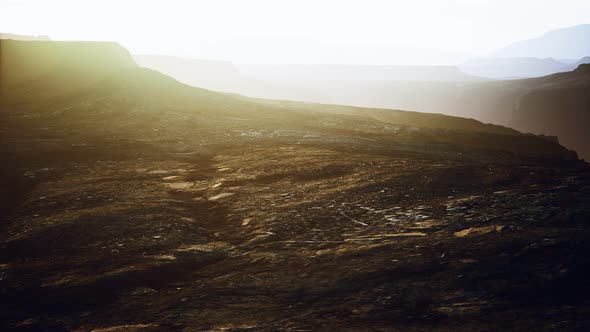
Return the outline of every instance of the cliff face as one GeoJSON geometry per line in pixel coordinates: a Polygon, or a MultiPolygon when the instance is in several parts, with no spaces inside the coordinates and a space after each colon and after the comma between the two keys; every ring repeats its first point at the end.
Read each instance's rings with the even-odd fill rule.
{"type": "Polygon", "coordinates": [[[570,76],[568,80],[531,91],[522,96],[514,113],[513,120],[514,126],[522,130],[534,133],[546,133],[558,136],[561,143],[577,151],[581,157],[587,159],[590,154],[590,131],[587,126],[590,122],[590,65],[581,65],[570,76]]]}

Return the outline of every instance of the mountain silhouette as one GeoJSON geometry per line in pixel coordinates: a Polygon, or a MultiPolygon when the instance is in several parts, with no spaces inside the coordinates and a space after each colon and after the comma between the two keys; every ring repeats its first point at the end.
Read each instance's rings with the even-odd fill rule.
{"type": "Polygon", "coordinates": [[[171,56],[149,55],[132,55],[139,66],[150,68],[171,76],[179,81],[190,85],[223,92],[234,92],[247,85],[247,83],[238,70],[231,62],[225,61],[201,60],[184,58],[171,56]]]}
{"type": "Polygon", "coordinates": [[[590,56],[586,56],[571,64],[569,64],[573,67],[578,67],[580,65],[585,64],[589,64],[590,62],[590,56]]]}
{"type": "Polygon", "coordinates": [[[493,53],[492,55],[498,57],[524,57],[553,58],[557,59],[562,58],[578,59],[590,55],[590,24],[583,24],[565,28],[549,31],[542,36],[537,38],[516,42],[493,53]]]}
{"type": "Polygon", "coordinates": [[[524,78],[544,76],[563,71],[567,71],[575,68],[576,66],[557,61],[552,58],[541,59],[533,57],[523,57],[521,58],[478,58],[469,60],[459,66],[462,71],[468,74],[482,77],[498,79],[505,79],[524,78]]]}
{"type": "Polygon", "coordinates": [[[477,81],[483,79],[463,73],[457,66],[443,66],[391,65],[387,66],[383,65],[306,65],[302,64],[296,65],[241,64],[243,65],[237,65],[238,70],[243,74],[254,79],[268,81],[457,81],[461,82],[466,81],[477,81]]]}

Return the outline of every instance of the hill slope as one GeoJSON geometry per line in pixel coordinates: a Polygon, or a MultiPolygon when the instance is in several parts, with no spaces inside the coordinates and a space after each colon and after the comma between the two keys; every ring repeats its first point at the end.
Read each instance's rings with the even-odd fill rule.
{"type": "MultiPolygon", "coordinates": [[[[570,116],[563,117],[564,124],[559,127],[546,126],[540,129],[532,125],[538,119],[532,119],[529,125],[524,118],[514,113],[522,96],[534,90],[541,89],[549,82],[557,85],[562,84],[554,80],[563,80],[565,85],[570,80],[579,80],[580,71],[544,78],[495,81],[472,81],[468,80],[450,81],[434,81],[350,80],[350,69],[353,73],[356,68],[343,66],[324,66],[323,71],[321,66],[261,66],[264,70],[258,72],[267,73],[254,79],[239,75],[220,75],[221,85],[210,80],[190,79],[180,74],[173,76],[177,78],[185,77],[185,83],[262,98],[293,100],[329,104],[339,104],[387,109],[402,109],[472,118],[485,122],[511,127],[527,132],[562,137],[561,142],[571,149],[575,149],[587,160],[590,156],[590,148],[587,140],[571,133],[585,130],[583,123],[570,116]],[[301,74],[293,75],[297,68],[302,70],[301,74]],[[571,128],[571,132],[565,131],[564,126],[571,128]],[[316,68],[322,75],[312,69],[316,68]]],[[[499,76],[509,75],[513,71],[514,59],[494,59],[489,65],[493,75],[498,75],[498,61],[512,69],[499,76]]],[[[550,59],[549,64],[555,64],[550,71],[546,69],[542,60],[540,69],[535,75],[555,71],[560,64],[550,59]]],[[[364,78],[377,78],[362,68],[358,68],[357,73],[364,73],[364,78]]],[[[380,73],[380,78],[394,77],[386,70],[380,73]]],[[[524,62],[529,66],[529,59],[521,59],[517,61],[517,68],[524,62]]],[[[197,71],[207,73],[202,63],[197,71]]],[[[531,75],[530,68],[520,74],[531,75]]],[[[573,98],[583,98],[581,94],[573,94],[573,98]]],[[[572,103],[578,105],[584,105],[582,100],[572,103]]],[[[555,108],[552,112],[558,114],[561,109],[555,108]]],[[[173,71],[161,69],[165,72],[174,75],[173,71]]],[[[567,65],[565,69],[570,70],[571,65],[567,65]]],[[[424,75],[433,72],[423,71],[424,75]]],[[[585,72],[581,76],[589,76],[585,72]]],[[[377,69],[387,68],[376,66],[377,69]]],[[[580,112],[576,109],[570,112],[580,112]]]]}
{"type": "MultiPolygon", "coordinates": [[[[125,50],[114,44],[43,42],[2,41],[2,47],[5,51],[3,77],[3,102],[7,105],[18,105],[49,96],[44,107],[73,109],[82,105],[96,106],[88,101],[100,100],[111,103],[113,110],[100,110],[118,116],[117,111],[125,112],[131,102],[142,112],[158,118],[163,115],[157,112],[159,107],[175,112],[183,112],[182,117],[193,116],[204,127],[225,126],[224,131],[255,127],[276,129],[280,128],[354,131],[360,133],[387,135],[396,133],[389,125],[397,125],[405,127],[420,127],[438,130],[454,130],[450,132],[440,132],[442,137],[464,132],[476,135],[483,134],[512,135],[518,140],[537,142],[539,146],[546,145],[547,151],[560,151],[543,139],[521,135],[517,131],[498,126],[484,124],[478,121],[435,114],[358,108],[341,106],[331,106],[257,100],[195,88],[180,83],[171,78],[150,70],[138,68],[125,50]],[[37,54],[42,54],[44,61],[32,61],[37,54]],[[45,80],[52,80],[48,86],[45,80]]],[[[78,117],[82,114],[90,119],[96,113],[78,111],[79,115],[71,111],[70,115],[78,117]]],[[[513,146],[497,145],[496,149],[515,152],[513,146]]],[[[136,119],[132,118],[128,120],[145,126],[143,115],[136,119]]],[[[532,151],[523,148],[516,153],[526,157],[532,151]]],[[[37,110],[42,118],[48,116],[49,110],[37,110]]],[[[460,146],[468,144],[460,139],[451,143],[460,146]]],[[[178,120],[170,117],[169,121],[178,120]]]]}
{"type": "Polygon", "coordinates": [[[2,53],[0,60],[0,68],[1,72],[0,81],[0,97],[6,99],[31,96],[36,97],[42,96],[46,97],[51,93],[63,94],[67,91],[76,91],[93,84],[123,70],[137,67],[127,50],[115,43],[109,42],[69,42],[0,40],[0,49],[2,53]]]}

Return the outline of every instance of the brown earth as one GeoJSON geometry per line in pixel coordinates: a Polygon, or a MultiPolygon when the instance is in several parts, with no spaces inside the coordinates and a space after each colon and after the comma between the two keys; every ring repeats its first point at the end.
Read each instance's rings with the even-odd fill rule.
{"type": "Polygon", "coordinates": [[[440,159],[385,151],[367,152],[369,147],[350,148],[294,137],[282,140],[260,137],[248,143],[227,141],[197,151],[159,154],[134,146],[110,146],[110,154],[81,153],[30,164],[20,170],[22,195],[2,224],[2,296],[4,329],[29,330],[87,330],[132,325],[139,331],[262,330],[503,330],[510,329],[571,330],[590,326],[587,275],[588,271],[590,178],[585,166],[554,167],[440,159]],[[141,157],[115,157],[130,148],[141,157]],[[457,232],[476,228],[461,236],[457,232]]]}

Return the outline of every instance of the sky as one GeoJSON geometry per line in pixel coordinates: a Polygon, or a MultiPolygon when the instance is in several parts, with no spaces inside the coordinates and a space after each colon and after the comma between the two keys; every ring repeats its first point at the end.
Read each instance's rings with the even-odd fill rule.
{"type": "Polygon", "coordinates": [[[590,22],[590,0],[409,0],[405,1],[383,0],[169,0],[162,1],[134,0],[0,0],[0,32],[33,35],[48,35],[55,40],[107,40],[119,42],[134,54],[163,54],[206,59],[228,60],[237,63],[335,63],[380,64],[445,64],[458,62],[467,57],[485,54],[519,40],[537,37],[549,30],[590,22]]]}

